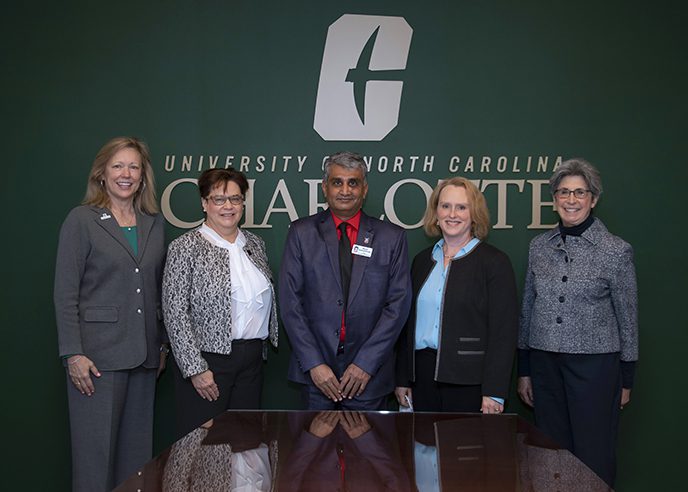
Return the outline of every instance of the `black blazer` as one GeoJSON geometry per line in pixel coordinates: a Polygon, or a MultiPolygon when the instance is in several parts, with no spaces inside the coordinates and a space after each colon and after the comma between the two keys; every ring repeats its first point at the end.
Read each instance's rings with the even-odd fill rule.
{"type": "MultiPolygon", "coordinates": [[[[444,293],[435,381],[446,383],[471,385],[481,384],[483,395],[507,398],[518,329],[518,305],[514,272],[507,254],[482,241],[468,254],[450,262],[444,293]]],[[[413,294],[412,310],[397,345],[396,386],[410,387],[415,379],[414,358],[416,307],[419,292],[436,263],[432,256],[432,246],[420,252],[414,259],[411,270],[413,294]]]]}

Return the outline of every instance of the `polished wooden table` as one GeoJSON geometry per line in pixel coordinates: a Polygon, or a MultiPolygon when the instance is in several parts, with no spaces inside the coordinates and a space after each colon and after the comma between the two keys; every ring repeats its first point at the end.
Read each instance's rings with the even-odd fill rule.
{"type": "Polygon", "coordinates": [[[118,487],[117,491],[361,491],[365,492],[382,490],[395,491],[607,491],[606,484],[569,452],[560,448],[526,421],[516,415],[497,415],[371,412],[228,411],[185,436],[144,466],[141,470],[118,487]]]}

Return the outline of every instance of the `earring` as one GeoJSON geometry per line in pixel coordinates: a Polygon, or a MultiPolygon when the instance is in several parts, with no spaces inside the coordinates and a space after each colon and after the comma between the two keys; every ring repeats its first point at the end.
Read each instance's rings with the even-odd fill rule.
{"type": "Polygon", "coordinates": [[[100,181],[101,187],[104,187],[105,183],[104,179],[100,181]]]}

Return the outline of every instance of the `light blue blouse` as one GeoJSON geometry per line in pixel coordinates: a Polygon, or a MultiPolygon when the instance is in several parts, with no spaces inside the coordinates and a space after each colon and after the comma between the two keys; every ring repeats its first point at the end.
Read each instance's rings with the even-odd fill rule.
{"type": "MultiPolygon", "coordinates": [[[[440,239],[433,248],[432,255],[436,263],[420,291],[416,302],[415,349],[420,350],[429,348],[437,350],[439,341],[439,327],[441,319],[441,310],[448,268],[444,267],[444,258],[443,249],[444,239],[440,239]]],[[[471,252],[481,241],[474,237],[462,248],[456,254],[454,258],[460,258],[471,252]]]]}

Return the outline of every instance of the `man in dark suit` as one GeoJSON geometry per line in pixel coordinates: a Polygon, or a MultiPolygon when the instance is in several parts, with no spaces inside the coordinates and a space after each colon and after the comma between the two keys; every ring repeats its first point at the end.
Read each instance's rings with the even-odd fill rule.
{"type": "Polygon", "coordinates": [[[286,241],[280,275],[280,305],[283,322],[292,346],[289,379],[304,385],[306,408],[314,410],[346,409],[351,410],[375,410],[384,408],[385,398],[394,389],[394,366],[393,347],[408,315],[411,299],[410,281],[405,233],[400,227],[368,216],[360,210],[368,190],[365,162],[359,154],[343,152],[331,156],[325,161],[322,187],[329,209],[292,223],[286,241]]]}

